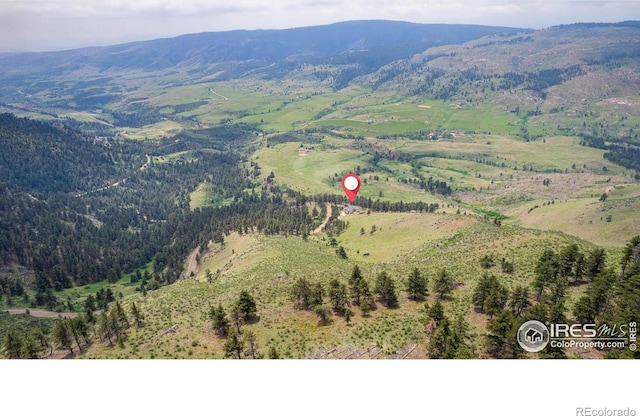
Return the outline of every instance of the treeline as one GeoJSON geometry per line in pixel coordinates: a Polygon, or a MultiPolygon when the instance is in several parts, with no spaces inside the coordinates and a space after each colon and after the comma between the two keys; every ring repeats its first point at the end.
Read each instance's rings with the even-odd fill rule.
{"type": "Polygon", "coordinates": [[[636,147],[628,146],[610,145],[607,152],[602,156],[611,162],[629,169],[632,169],[636,171],[636,179],[640,179],[640,148],[636,147]]]}
{"type": "MultiPolygon", "coordinates": [[[[376,212],[420,212],[433,213],[439,209],[439,204],[435,203],[426,203],[421,201],[415,202],[408,202],[400,201],[396,202],[386,201],[382,201],[379,199],[374,200],[371,198],[357,197],[352,204],[376,212]]],[[[310,200],[320,203],[331,203],[335,205],[345,204],[345,199],[344,195],[328,194],[317,194],[311,197],[310,200]]]]}
{"type": "Polygon", "coordinates": [[[586,134],[580,134],[581,140],[580,144],[599,149],[608,150],[604,153],[603,157],[611,162],[629,169],[636,170],[636,179],[640,179],[640,149],[637,144],[637,140],[628,137],[624,138],[616,138],[615,143],[607,144],[604,138],[598,135],[586,134]]]}

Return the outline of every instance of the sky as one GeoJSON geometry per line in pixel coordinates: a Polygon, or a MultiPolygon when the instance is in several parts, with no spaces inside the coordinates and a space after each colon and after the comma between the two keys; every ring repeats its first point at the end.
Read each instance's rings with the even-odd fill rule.
{"type": "Polygon", "coordinates": [[[349,20],[376,19],[398,20],[420,23],[456,23],[504,26],[539,29],[561,24],[580,22],[616,22],[626,20],[640,20],[640,0],[420,0],[236,0],[232,1],[204,0],[0,0],[0,52],[58,50],[89,46],[97,46],[174,36],[190,33],[223,31],[239,29],[278,29],[325,24],[349,20]]]}

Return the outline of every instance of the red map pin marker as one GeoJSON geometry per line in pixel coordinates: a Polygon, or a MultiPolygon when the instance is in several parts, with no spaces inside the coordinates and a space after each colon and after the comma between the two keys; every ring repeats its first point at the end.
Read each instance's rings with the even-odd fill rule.
{"type": "Polygon", "coordinates": [[[359,190],[361,185],[360,178],[356,175],[351,173],[344,176],[342,180],[342,187],[349,200],[352,202],[354,201],[359,190]]]}

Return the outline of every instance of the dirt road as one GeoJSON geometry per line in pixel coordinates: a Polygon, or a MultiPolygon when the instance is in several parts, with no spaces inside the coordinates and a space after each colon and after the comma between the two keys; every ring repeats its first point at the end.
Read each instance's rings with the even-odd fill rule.
{"type": "Polygon", "coordinates": [[[187,277],[190,277],[193,272],[193,275],[197,275],[197,274],[199,270],[199,265],[197,259],[197,257],[200,253],[200,247],[198,246],[192,251],[188,257],[187,262],[187,268],[185,272],[187,277]]]}
{"type": "MultiPolygon", "coordinates": [[[[61,316],[68,318],[74,318],[78,316],[78,313],[68,312],[56,312],[44,310],[36,309],[29,309],[29,314],[34,317],[43,318],[57,318],[61,316]]],[[[19,308],[13,309],[6,309],[1,312],[9,312],[10,315],[25,314],[27,309],[19,308]]]]}
{"type": "Polygon", "coordinates": [[[326,205],[327,209],[326,212],[326,216],[323,222],[314,230],[313,230],[311,234],[317,234],[321,232],[329,220],[332,214],[332,208],[331,204],[327,203],[326,205]]]}

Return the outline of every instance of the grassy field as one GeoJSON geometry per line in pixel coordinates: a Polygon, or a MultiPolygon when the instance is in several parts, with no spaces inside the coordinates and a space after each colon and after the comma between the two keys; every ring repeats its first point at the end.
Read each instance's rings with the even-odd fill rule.
{"type": "Polygon", "coordinates": [[[637,220],[636,215],[640,209],[640,187],[635,184],[627,186],[621,185],[618,189],[614,188],[605,202],[600,201],[598,197],[586,198],[572,199],[551,204],[543,205],[539,202],[530,202],[530,206],[540,205],[536,209],[520,216],[517,220],[521,225],[534,228],[559,230],[568,234],[578,236],[599,245],[608,246],[622,246],[634,236],[640,234],[640,224],[637,220]]]}

